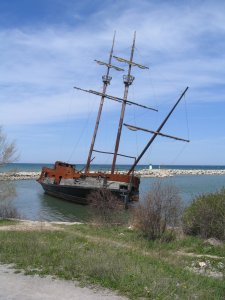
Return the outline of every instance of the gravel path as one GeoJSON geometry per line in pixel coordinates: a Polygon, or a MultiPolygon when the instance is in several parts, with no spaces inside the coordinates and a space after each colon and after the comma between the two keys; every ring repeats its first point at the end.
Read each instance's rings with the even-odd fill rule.
{"type": "Polygon", "coordinates": [[[128,298],[118,296],[114,293],[110,291],[105,289],[89,288],[81,288],[77,282],[54,279],[49,276],[43,278],[36,275],[34,276],[24,275],[20,273],[15,274],[15,269],[8,265],[0,265],[0,300],[68,300],[78,299],[81,300],[125,300],[128,298]]]}

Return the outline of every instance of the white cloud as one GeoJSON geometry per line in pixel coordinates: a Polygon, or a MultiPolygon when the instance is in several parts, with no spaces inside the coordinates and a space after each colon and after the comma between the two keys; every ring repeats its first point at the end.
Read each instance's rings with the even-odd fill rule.
{"type": "MultiPolygon", "coordinates": [[[[0,38],[3,42],[0,47],[1,53],[1,84],[3,91],[1,98],[3,112],[5,115],[7,110],[14,111],[20,110],[24,122],[43,122],[41,115],[51,122],[53,116],[60,119],[64,115],[61,102],[65,101],[73,84],[100,89],[101,85],[100,78],[103,69],[92,63],[94,58],[106,59],[109,51],[113,30],[118,27],[116,49],[119,54],[129,57],[129,51],[133,29],[137,29],[137,51],[134,57],[141,63],[150,64],[151,79],[152,79],[160,101],[164,101],[165,96],[173,96],[189,84],[194,90],[194,96],[199,94],[198,89],[207,88],[204,92],[206,101],[214,101],[218,97],[210,90],[215,85],[224,83],[225,57],[216,46],[207,39],[207,46],[204,37],[214,35],[225,36],[225,21],[222,15],[221,8],[222,4],[212,5],[206,2],[203,7],[200,2],[195,6],[184,5],[175,7],[164,3],[158,5],[143,1],[129,1],[126,9],[119,12],[114,5],[110,14],[105,13],[111,8],[96,13],[83,25],[74,29],[66,27],[53,27],[38,29],[32,28],[24,30],[18,29],[0,30],[0,38]],[[39,101],[40,118],[36,117],[31,120],[28,111],[36,110],[39,101]],[[95,24],[97,17],[101,19],[101,26],[95,24]],[[218,56],[210,56],[209,50],[216,52],[218,56]],[[46,109],[52,107],[43,113],[41,106],[46,109]],[[19,107],[15,107],[17,102],[19,107]]],[[[151,92],[148,88],[150,78],[145,72],[134,70],[137,84],[134,96],[142,101],[147,101],[151,92]]],[[[77,112],[85,114],[87,107],[86,102],[80,102],[77,112]]],[[[122,85],[118,88],[111,89],[118,95],[122,95],[122,85]]],[[[202,101],[196,97],[192,97],[193,101],[202,101]]],[[[5,117],[3,122],[8,122],[5,117]]],[[[20,117],[17,122],[22,122],[20,117]]]]}
{"type": "MultiPolygon", "coordinates": [[[[117,30],[115,49],[115,54],[128,58],[134,31],[137,30],[137,41],[134,61],[151,66],[149,71],[132,69],[136,78],[133,86],[130,90],[129,97],[134,100],[147,104],[151,100],[151,106],[159,105],[170,105],[180,94],[186,86],[191,86],[187,101],[197,104],[224,102],[225,60],[224,50],[225,46],[225,20],[223,14],[225,4],[221,1],[214,3],[209,1],[177,2],[173,4],[170,2],[132,1],[106,3],[104,8],[87,16],[79,14],[71,7],[70,16],[79,21],[75,27],[54,25],[25,28],[0,29],[0,53],[1,75],[0,84],[1,88],[0,101],[1,105],[0,116],[0,123],[14,126],[26,124],[35,125],[57,122],[62,122],[69,118],[82,119],[91,111],[96,112],[99,101],[97,97],[72,90],[74,85],[89,89],[101,90],[101,76],[105,69],[94,64],[93,59],[107,60],[112,38],[113,30],[117,30]]],[[[113,81],[107,93],[122,97],[123,93],[122,75],[112,71],[113,81]]],[[[107,102],[105,108],[108,113],[119,109],[119,105],[107,102]]],[[[194,150],[190,157],[194,156],[194,150]]]]}

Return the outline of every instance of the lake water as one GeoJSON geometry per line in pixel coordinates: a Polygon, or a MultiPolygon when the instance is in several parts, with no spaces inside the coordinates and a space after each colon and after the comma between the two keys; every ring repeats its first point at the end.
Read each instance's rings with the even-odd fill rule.
{"type": "MultiPolygon", "coordinates": [[[[40,171],[43,166],[52,168],[53,164],[45,163],[10,163],[4,166],[1,166],[0,171],[0,172],[17,171],[21,171],[36,172],[40,171]]],[[[156,169],[160,168],[165,169],[176,169],[189,170],[193,169],[210,170],[225,170],[225,166],[219,165],[152,165],[153,168],[156,169]]],[[[110,165],[104,164],[91,164],[91,170],[101,170],[105,171],[106,170],[110,170],[110,165]]],[[[115,170],[129,170],[130,166],[128,165],[117,165],[115,170]]],[[[150,165],[139,165],[135,169],[139,170],[150,167],[148,166],[150,165]]],[[[83,164],[76,164],[77,171],[78,170],[84,169],[85,165],[83,164]]]]}
{"type": "MultiPolygon", "coordinates": [[[[83,206],[61,200],[44,194],[42,187],[34,180],[19,180],[10,183],[15,187],[16,195],[13,200],[13,204],[18,210],[24,219],[38,220],[59,221],[84,221],[88,219],[89,210],[89,206],[83,206]]],[[[178,188],[183,201],[186,206],[194,196],[204,193],[214,192],[225,186],[225,175],[201,175],[197,176],[189,175],[183,175],[160,179],[161,180],[166,183],[174,185],[178,188]]],[[[140,195],[141,201],[144,193],[151,188],[152,184],[159,179],[154,178],[141,178],[140,195]]]]}

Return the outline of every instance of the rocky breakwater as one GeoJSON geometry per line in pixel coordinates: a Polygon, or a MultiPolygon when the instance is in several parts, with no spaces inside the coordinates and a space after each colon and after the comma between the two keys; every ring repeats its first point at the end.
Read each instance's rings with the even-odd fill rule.
{"type": "MultiPolygon", "coordinates": [[[[150,177],[161,178],[174,176],[185,175],[225,175],[225,170],[219,170],[215,169],[213,170],[193,169],[189,170],[179,169],[141,169],[143,170],[139,170],[135,171],[135,175],[137,175],[141,177],[150,177]]],[[[38,179],[40,175],[40,172],[9,172],[5,173],[0,173],[0,181],[7,180],[19,180],[38,179]]],[[[116,173],[123,174],[127,174],[127,171],[119,171],[116,173]]],[[[109,173],[111,172],[107,172],[105,173],[109,173]]]]}
{"type": "Polygon", "coordinates": [[[225,175],[225,170],[220,170],[216,169],[212,170],[200,169],[192,169],[188,170],[180,169],[143,169],[135,172],[136,175],[140,175],[142,177],[157,177],[161,178],[164,177],[168,177],[182,175],[225,175]]]}
{"type": "Polygon", "coordinates": [[[38,179],[40,175],[40,172],[8,172],[6,173],[0,173],[0,181],[13,180],[21,180],[34,179],[38,179]]]}

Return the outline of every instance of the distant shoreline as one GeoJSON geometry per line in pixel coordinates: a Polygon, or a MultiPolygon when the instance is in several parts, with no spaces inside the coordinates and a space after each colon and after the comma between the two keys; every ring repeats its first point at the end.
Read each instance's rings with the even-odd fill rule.
{"type": "MultiPolygon", "coordinates": [[[[176,176],[183,175],[225,175],[225,170],[221,169],[192,169],[188,170],[180,169],[141,169],[143,170],[139,170],[135,171],[135,175],[137,175],[141,177],[142,178],[146,177],[149,178],[160,178],[176,176]]],[[[23,180],[36,179],[40,176],[41,172],[2,172],[4,173],[0,173],[0,181],[13,180],[23,180]]],[[[120,174],[125,174],[128,172],[126,170],[122,171],[116,172],[120,174]]]]}

